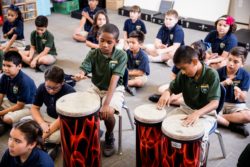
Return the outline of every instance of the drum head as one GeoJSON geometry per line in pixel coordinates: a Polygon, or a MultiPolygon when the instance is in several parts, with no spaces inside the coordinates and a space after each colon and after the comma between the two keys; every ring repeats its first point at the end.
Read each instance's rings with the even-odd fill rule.
{"type": "Polygon", "coordinates": [[[58,114],[71,117],[80,117],[90,115],[96,112],[100,107],[100,98],[97,94],[93,94],[88,92],[74,92],[76,93],[71,93],[64,96],[58,99],[56,103],[56,107],[58,114]]]}
{"type": "Polygon", "coordinates": [[[163,121],[163,120],[166,116],[166,110],[162,109],[163,110],[158,110],[156,104],[144,104],[146,105],[142,105],[135,108],[134,113],[135,119],[143,123],[147,123],[150,124],[159,123],[163,121]]]}
{"type": "Polygon", "coordinates": [[[181,114],[179,115],[173,115],[168,117],[163,121],[162,126],[162,130],[165,135],[170,138],[182,141],[190,141],[195,140],[201,138],[204,134],[204,126],[203,124],[199,119],[193,126],[185,127],[182,125],[183,120],[181,120],[187,116],[182,114],[181,114]]]}

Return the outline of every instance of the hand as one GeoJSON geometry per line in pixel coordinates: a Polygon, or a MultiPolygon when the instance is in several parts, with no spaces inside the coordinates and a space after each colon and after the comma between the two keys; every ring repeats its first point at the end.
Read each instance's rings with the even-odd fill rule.
{"type": "Polygon", "coordinates": [[[223,81],[223,85],[226,85],[224,86],[228,85],[232,85],[233,84],[233,80],[231,78],[227,78],[227,79],[223,81]]]}
{"type": "Polygon", "coordinates": [[[176,101],[181,97],[178,95],[172,94],[170,97],[169,104],[171,104],[171,103],[176,101]]]}
{"type": "Polygon", "coordinates": [[[46,140],[50,135],[50,133],[43,133],[42,137],[45,142],[45,138],[46,140]]]}
{"type": "Polygon", "coordinates": [[[74,75],[73,77],[72,75],[72,79],[76,81],[81,81],[79,80],[85,79],[88,77],[86,76],[85,75],[83,72],[79,72],[79,73],[74,75]]]}
{"type": "Polygon", "coordinates": [[[31,69],[32,68],[35,68],[37,64],[37,59],[33,59],[30,64],[31,69]]]}
{"type": "Polygon", "coordinates": [[[197,121],[198,121],[198,120],[200,116],[197,111],[187,116],[183,119],[183,121],[182,125],[186,127],[191,126],[197,121]]]}
{"type": "Polygon", "coordinates": [[[46,123],[48,122],[44,122],[40,124],[41,128],[43,129],[43,133],[49,133],[50,129],[50,124],[46,123]]]}
{"type": "Polygon", "coordinates": [[[242,91],[241,90],[238,86],[234,86],[234,92],[235,100],[239,99],[240,95],[242,91]]]}
{"type": "Polygon", "coordinates": [[[114,109],[112,108],[108,105],[103,105],[100,110],[100,115],[101,119],[106,119],[114,114],[114,109]]]}
{"type": "Polygon", "coordinates": [[[159,46],[159,49],[163,49],[167,48],[167,43],[166,45],[162,44],[159,46]]]}
{"type": "Polygon", "coordinates": [[[89,14],[86,12],[82,12],[82,16],[86,17],[84,18],[89,18],[89,14]]]}
{"type": "Polygon", "coordinates": [[[160,110],[164,108],[167,103],[167,106],[169,106],[170,102],[170,92],[169,91],[165,91],[161,96],[157,104],[157,108],[160,110]]]}

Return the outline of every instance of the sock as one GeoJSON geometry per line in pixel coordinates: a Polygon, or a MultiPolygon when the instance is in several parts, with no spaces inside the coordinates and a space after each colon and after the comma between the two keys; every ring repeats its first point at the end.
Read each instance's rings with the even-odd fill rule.
{"type": "Polygon", "coordinates": [[[152,62],[162,62],[162,56],[160,55],[155,57],[148,55],[149,61],[152,62]]]}

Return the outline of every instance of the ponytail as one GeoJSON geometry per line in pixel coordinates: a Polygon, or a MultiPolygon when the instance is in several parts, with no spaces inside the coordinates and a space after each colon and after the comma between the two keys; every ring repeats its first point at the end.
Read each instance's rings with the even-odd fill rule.
{"type": "Polygon", "coordinates": [[[18,16],[17,19],[21,21],[23,21],[23,17],[21,12],[18,6],[17,6],[13,4],[11,4],[8,9],[9,10],[11,10],[16,12],[18,16]]]}

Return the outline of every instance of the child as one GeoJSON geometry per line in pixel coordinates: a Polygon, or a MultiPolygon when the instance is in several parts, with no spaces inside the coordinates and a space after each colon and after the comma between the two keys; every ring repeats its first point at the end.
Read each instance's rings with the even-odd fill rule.
{"type": "Polygon", "coordinates": [[[14,124],[12,129],[11,129],[9,138],[8,143],[8,148],[4,154],[0,163],[0,167],[16,167],[20,166],[27,167],[54,167],[54,163],[50,157],[46,152],[42,150],[43,146],[43,141],[42,136],[43,132],[42,129],[35,121],[26,119],[28,120],[23,120],[18,122],[14,124]]]}
{"type": "Polygon", "coordinates": [[[148,58],[146,54],[140,47],[143,44],[144,40],[144,33],[141,31],[132,31],[129,35],[128,42],[129,48],[127,51],[128,60],[127,64],[129,80],[128,81],[128,86],[127,90],[130,94],[134,96],[136,92],[135,87],[142,87],[147,81],[147,77],[150,73],[148,58]]]}
{"type": "Polygon", "coordinates": [[[124,32],[124,46],[125,48],[129,47],[127,45],[127,40],[130,33],[135,30],[141,31],[145,34],[147,33],[146,28],[144,22],[140,19],[141,11],[140,7],[136,5],[135,5],[131,7],[129,15],[130,18],[125,21],[123,30],[124,32]]]}
{"type": "Polygon", "coordinates": [[[246,70],[242,68],[246,60],[248,52],[245,48],[241,47],[234,47],[229,53],[227,65],[217,70],[219,74],[221,83],[226,89],[226,97],[223,110],[222,109],[222,114],[218,116],[218,123],[228,127],[232,130],[246,137],[249,133],[246,128],[244,123],[250,123],[250,110],[246,107],[247,92],[249,89],[250,79],[249,74],[246,70]]]}
{"type": "Polygon", "coordinates": [[[29,51],[26,51],[20,52],[23,62],[30,65],[31,68],[37,68],[41,71],[44,72],[48,67],[50,65],[54,64],[56,61],[56,56],[57,54],[54,42],[54,37],[47,29],[48,24],[48,20],[47,17],[43,16],[38,16],[35,20],[36,30],[32,31],[30,39],[31,39],[31,46],[29,51]]]}
{"type": "Polygon", "coordinates": [[[40,85],[37,90],[36,93],[33,103],[31,107],[31,113],[34,120],[42,127],[43,131],[43,139],[50,143],[60,144],[59,120],[58,115],[56,111],[56,101],[61,97],[65,95],[70,93],[75,92],[74,88],[64,82],[64,70],[56,66],[51,67],[53,68],[48,69],[45,73],[45,82],[41,84],[40,85]],[[41,108],[44,103],[47,108],[47,112],[40,112],[41,108]]]}
{"type": "Polygon", "coordinates": [[[104,24],[109,23],[109,20],[107,14],[106,15],[105,11],[101,10],[97,12],[94,18],[93,25],[91,29],[88,34],[87,38],[86,43],[87,46],[93,49],[95,48],[99,48],[98,41],[98,31],[104,24]]]}
{"type": "MultiPolygon", "coordinates": [[[[198,55],[192,47],[188,46],[180,46],[177,50],[173,58],[175,65],[181,70],[176,77],[176,79],[171,82],[169,87],[161,96],[157,104],[158,109],[162,109],[167,103],[169,106],[171,93],[177,94],[182,93],[184,100],[185,104],[169,112],[167,116],[179,114],[183,114],[187,115],[183,122],[183,126],[191,126],[199,119],[204,123],[205,133],[203,137],[203,142],[207,144],[208,136],[211,129],[214,125],[216,121],[216,111],[215,111],[218,106],[220,97],[220,83],[218,74],[215,70],[208,67],[203,63],[199,62],[198,55]]],[[[204,159],[204,154],[202,154],[202,162],[204,159]]],[[[203,152],[207,149],[203,147],[203,152]]]]}
{"type": "Polygon", "coordinates": [[[21,71],[21,65],[22,61],[21,57],[19,53],[15,51],[9,51],[4,54],[3,65],[3,71],[4,73],[0,80],[0,105],[2,108],[0,112],[0,128],[1,130],[0,135],[4,133],[6,128],[6,124],[11,124],[19,121],[22,117],[30,115],[30,108],[29,104],[31,104],[33,100],[34,94],[35,96],[36,87],[34,82],[31,78],[21,71]],[[8,97],[5,100],[4,97],[8,97]]]}
{"type": "Polygon", "coordinates": [[[12,4],[8,9],[7,14],[7,20],[4,22],[2,32],[3,30],[3,37],[8,40],[7,41],[5,44],[3,44],[1,48],[2,48],[4,52],[6,52],[13,47],[19,50],[19,49],[23,49],[25,46],[24,35],[24,31],[23,18],[21,13],[18,7],[12,4]]]}
{"type": "MultiPolygon", "coordinates": [[[[206,54],[206,45],[202,40],[198,40],[198,41],[193,42],[190,46],[195,50],[198,55],[198,59],[202,62],[204,62],[206,54]]],[[[162,93],[164,93],[165,90],[169,88],[169,84],[164,84],[166,85],[163,85],[158,88],[158,93],[159,91],[160,95],[156,94],[151,95],[149,98],[150,101],[154,102],[158,102],[159,99],[162,93]]],[[[182,102],[183,104],[183,98],[181,93],[177,95],[173,94],[172,95],[170,100],[170,104],[173,105],[179,106],[182,102]]],[[[180,70],[180,69],[175,66],[172,68],[172,72],[171,79],[174,80],[175,80],[176,77],[180,70]]]]}
{"type": "Polygon", "coordinates": [[[97,12],[97,11],[101,9],[102,8],[97,7],[99,0],[88,0],[88,2],[89,6],[84,8],[82,12],[82,19],[81,19],[79,27],[76,29],[73,35],[73,39],[79,42],[85,42],[86,40],[87,35],[91,28],[93,24],[93,20],[94,16],[97,12]],[[84,29],[82,32],[82,28],[84,25],[84,29]]]}
{"type": "MultiPolygon", "coordinates": [[[[176,50],[179,46],[184,45],[184,33],[182,27],[177,24],[178,22],[178,15],[177,11],[173,10],[166,11],[164,24],[160,29],[155,40],[154,46],[153,48],[148,46],[144,47],[145,51],[149,54],[149,60],[152,62],[167,62],[167,61],[172,59],[174,54],[176,50]]],[[[169,61],[168,65],[172,66],[170,62],[172,61],[169,61]]]]}
{"type": "Polygon", "coordinates": [[[207,53],[206,64],[212,67],[217,69],[221,67],[226,65],[226,59],[228,55],[230,50],[234,47],[237,46],[238,42],[236,37],[233,33],[236,31],[237,27],[236,22],[235,24],[234,18],[228,15],[224,15],[219,18],[218,19],[215,23],[216,30],[211,31],[206,37],[204,41],[211,44],[212,53],[208,54],[207,53]]]}
{"type": "Polygon", "coordinates": [[[115,47],[118,41],[119,35],[119,29],[115,25],[111,24],[106,24],[100,29],[99,42],[99,48],[90,51],[84,61],[80,67],[82,71],[75,75],[73,79],[78,80],[85,79],[88,73],[92,73],[92,81],[93,85],[88,91],[92,93],[98,94],[102,99],[102,105],[100,109],[100,117],[104,120],[105,124],[107,130],[105,136],[105,142],[104,146],[103,153],[106,157],[113,155],[115,151],[114,144],[114,137],[113,130],[115,125],[115,121],[114,112],[120,112],[124,101],[124,94],[123,77],[127,62],[127,56],[125,52],[121,50],[116,49],[115,47]]]}

